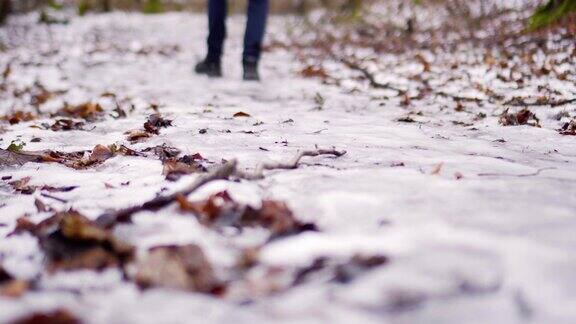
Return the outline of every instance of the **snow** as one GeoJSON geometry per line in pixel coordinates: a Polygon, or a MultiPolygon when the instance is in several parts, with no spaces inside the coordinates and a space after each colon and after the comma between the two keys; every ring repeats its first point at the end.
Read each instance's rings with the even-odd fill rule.
{"type": "MultiPolygon", "coordinates": [[[[244,83],[239,79],[243,18],[230,19],[224,79],[214,80],[192,74],[192,63],[204,54],[205,20],[203,16],[175,13],[156,16],[116,13],[74,19],[66,26],[29,26],[30,15],[14,22],[13,35],[5,29],[0,32],[12,49],[0,54],[2,63],[12,60],[50,63],[15,66],[10,78],[24,86],[38,80],[51,89],[73,88],[70,92],[42,106],[47,111],[59,107],[57,99],[72,103],[95,99],[108,90],[139,104],[126,119],[107,118],[87,126],[90,131],[55,132],[30,127],[43,119],[9,126],[0,143],[3,148],[16,138],[27,143],[25,150],[53,149],[63,151],[89,150],[98,144],[122,143],[138,149],[166,143],[188,153],[199,153],[210,161],[237,158],[243,167],[254,168],[261,160],[288,160],[300,149],[332,146],[349,152],[342,158],[310,158],[297,170],[268,172],[265,181],[236,183],[214,182],[190,198],[200,198],[227,188],[235,199],[256,206],[263,197],[286,201],[300,220],[315,222],[322,231],[294,236],[265,245],[261,253],[262,266],[304,267],[318,257],[327,256],[344,259],[357,254],[381,254],[390,257],[390,264],[372,271],[345,285],[316,281],[279,294],[260,297],[250,304],[195,294],[157,289],[141,291],[112,271],[49,275],[42,272],[42,257],[34,237],[26,235],[6,237],[19,217],[28,212],[35,222],[50,215],[36,213],[33,196],[18,195],[0,186],[0,232],[0,261],[9,272],[22,279],[41,275],[41,288],[18,299],[0,298],[0,322],[6,322],[33,311],[65,307],[88,323],[276,322],[297,323],[331,322],[394,323],[434,322],[441,323],[573,323],[576,319],[576,235],[576,147],[573,137],[558,135],[552,122],[543,121],[544,127],[501,127],[494,112],[471,128],[451,124],[448,114],[434,114],[445,102],[439,98],[436,106],[420,107],[426,114],[414,118],[425,122],[407,124],[394,121],[408,112],[395,100],[378,100],[379,92],[349,91],[296,75],[301,66],[289,53],[278,50],[264,55],[262,83],[244,83]],[[132,145],[125,140],[124,131],[140,128],[151,111],[147,107],[150,102],[160,103],[163,116],[174,120],[174,125],[145,142],[132,145]],[[181,49],[173,55],[136,53],[143,48],[157,49],[176,45],[181,49]],[[326,99],[322,109],[315,109],[317,93],[326,99]],[[249,112],[250,118],[232,118],[237,111],[249,112]],[[46,58],[38,53],[58,49],[57,53],[46,58]],[[405,309],[396,305],[402,300],[410,301],[405,309]],[[34,137],[43,139],[39,143],[29,142],[34,137]]],[[[170,192],[191,183],[193,175],[171,184],[163,179],[161,162],[146,158],[116,157],[95,168],[80,171],[53,164],[32,164],[0,171],[16,180],[30,175],[32,184],[58,186],[79,185],[75,191],[54,194],[69,203],[41,199],[61,210],[72,207],[93,218],[109,209],[130,206],[154,197],[164,187],[170,192]]],[[[132,224],[118,227],[115,233],[137,246],[141,254],[152,245],[199,243],[215,267],[232,267],[240,247],[259,246],[267,237],[260,231],[217,233],[200,225],[195,219],[171,207],[156,213],[140,213],[132,224]]],[[[283,34],[284,18],[273,18],[270,34],[283,34]]],[[[16,99],[0,104],[2,114],[19,103],[16,99]]],[[[483,71],[469,71],[476,78],[483,78],[483,71]]]]}

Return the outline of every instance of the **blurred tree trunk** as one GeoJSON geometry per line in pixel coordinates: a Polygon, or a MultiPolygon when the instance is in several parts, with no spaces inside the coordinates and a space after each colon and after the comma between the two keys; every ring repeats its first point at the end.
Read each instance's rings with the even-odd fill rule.
{"type": "Polygon", "coordinates": [[[102,11],[104,12],[108,12],[112,11],[112,5],[111,0],[102,0],[102,11]]]}
{"type": "Polygon", "coordinates": [[[0,0],[0,24],[3,24],[8,15],[11,13],[11,0],[0,0]]]}

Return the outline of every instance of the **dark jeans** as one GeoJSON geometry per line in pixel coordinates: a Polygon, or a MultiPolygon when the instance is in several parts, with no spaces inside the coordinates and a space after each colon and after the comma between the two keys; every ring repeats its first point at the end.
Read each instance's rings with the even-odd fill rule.
{"type": "MultiPolygon", "coordinates": [[[[268,14],[269,0],[249,0],[247,12],[248,17],[244,41],[244,48],[243,59],[246,61],[258,61],[260,57],[261,53],[262,42],[265,34],[266,22],[268,14]]],[[[208,0],[209,31],[208,44],[208,60],[220,60],[223,52],[223,46],[226,34],[227,0],[208,0]]]]}

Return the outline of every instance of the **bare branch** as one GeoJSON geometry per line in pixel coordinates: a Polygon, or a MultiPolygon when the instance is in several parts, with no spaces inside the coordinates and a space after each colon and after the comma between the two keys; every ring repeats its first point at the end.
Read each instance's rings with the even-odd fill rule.
{"type": "Polygon", "coordinates": [[[219,180],[225,180],[231,177],[235,177],[248,180],[259,180],[264,178],[264,170],[287,169],[296,169],[301,159],[306,156],[313,157],[323,155],[331,155],[339,157],[347,153],[344,151],[338,151],[334,149],[315,149],[317,150],[300,151],[290,162],[284,163],[263,163],[259,165],[253,173],[238,170],[236,160],[232,160],[214,169],[208,173],[200,176],[191,184],[184,189],[169,195],[157,197],[139,205],[111,212],[105,213],[98,217],[97,223],[102,226],[108,228],[114,227],[118,223],[122,223],[129,222],[133,214],[143,211],[155,211],[165,207],[174,202],[178,196],[187,196],[206,184],[212,181],[219,180]]]}
{"type": "Polygon", "coordinates": [[[538,100],[534,102],[525,102],[524,98],[516,97],[504,103],[504,105],[515,106],[525,107],[532,106],[545,106],[558,107],[570,104],[576,102],[576,98],[555,100],[551,99],[543,100],[538,100]]]}
{"type": "Polygon", "coordinates": [[[313,150],[302,151],[298,152],[292,160],[288,162],[265,162],[259,165],[253,172],[249,172],[238,170],[235,175],[239,178],[250,180],[259,180],[264,178],[264,170],[296,169],[299,165],[300,161],[303,157],[314,157],[322,155],[332,155],[338,157],[345,155],[348,152],[344,151],[340,151],[333,149],[317,149],[313,150]]]}
{"type": "Polygon", "coordinates": [[[542,168],[532,173],[524,174],[508,174],[488,173],[482,173],[478,174],[478,176],[483,177],[517,177],[521,178],[526,177],[531,177],[540,175],[543,171],[551,170],[555,170],[557,168],[553,167],[548,167],[546,168],[542,168]]]}
{"type": "Polygon", "coordinates": [[[397,91],[400,95],[406,93],[406,91],[393,86],[387,83],[386,84],[378,82],[373,74],[367,69],[363,67],[359,64],[353,61],[346,58],[338,58],[342,63],[351,69],[362,73],[365,78],[369,81],[371,87],[377,89],[385,89],[397,91]]]}
{"type": "Polygon", "coordinates": [[[129,222],[133,214],[143,211],[154,211],[165,207],[175,201],[178,196],[182,195],[186,196],[192,193],[204,185],[212,181],[219,180],[223,180],[227,179],[236,172],[237,164],[235,159],[224,164],[205,174],[199,176],[194,182],[184,189],[167,196],[159,196],[140,205],[131,207],[116,211],[105,213],[98,217],[97,222],[100,225],[107,228],[113,227],[118,223],[129,222]]]}

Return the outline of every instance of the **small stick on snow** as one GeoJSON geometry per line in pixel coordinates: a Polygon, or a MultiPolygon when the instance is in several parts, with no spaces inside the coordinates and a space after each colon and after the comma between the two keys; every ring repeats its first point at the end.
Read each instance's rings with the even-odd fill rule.
{"type": "Polygon", "coordinates": [[[179,195],[187,196],[209,182],[217,180],[223,180],[227,179],[236,172],[237,164],[237,160],[232,160],[218,167],[206,174],[200,176],[190,185],[184,189],[167,196],[159,196],[140,205],[126,208],[116,211],[105,213],[98,217],[97,223],[102,226],[108,228],[114,227],[118,222],[128,222],[133,214],[143,211],[153,211],[158,210],[174,202],[179,195]]]}
{"type": "Polygon", "coordinates": [[[363,74],[363,75],[369,82],[371,87],[378,89],[386,89],[396,91],[400,94],[406,93],[406,91],[399,88],[393,86],[387,83],[386,84],[378,82],[374,74],[373,74],[367,69],[361,66],[360,64],[348,59],[344,58],[339,58],[333,55],[335,57],[341,61],[345,65],[350,69],[355,70],[363,74]]]}
{"type": "Polygon", "coordinates": [[[322,155],[332,155],[338,157],[345,155],[348,152],[344,151],[340,151],[333,149],[318,149],[314,150],[299,151],[296,155],[291,161],[287,162],[265,162],[257,166],[254,172],[248,172],[239,170],[234,174],[239,178],[250,180],[259,180],[264,178],[264,171],[267,170],[294,169],[298,168],[300,161],[303,157],[314,157],[322,155]]]}
{"type": "Polygon", "coordinates": [[[143,211],[155,211],[167,206],[175,201],[180,196],[187,196],[206,184],[212,181],[219,180],[225,180],[231,177],[235,177],[248,180],[255,180],[264,179],[264,170],[287,169],[297,169],[301,159],[306,156],[313,157],[323,155],[331,155],[339,157],[347,153],[344,151],[338,151],[334,149],[317,149],[313,150],[301,151],[294,157],[292,161],[286,163],[276,162],[274,163],[270,162],[260,164],[253,173],[238,170],[236,160],[232,160],[218,167],[206,174],[200,176],[190,185],[186,188],[169,195],[157,197],[137,206],[130,207],[116,211],[105,213],[98,217],[97,223],[102,226],[108,228],[114,227],[117,223],[128,222],[133,214],[143,211]]]}
{"type": "Polygon", "coordinates": [[[68,201],[64,199],[58,197],[45,193],[41,193],[41,196],[55,200],[62,203],[68,203],[68,201]]]}

